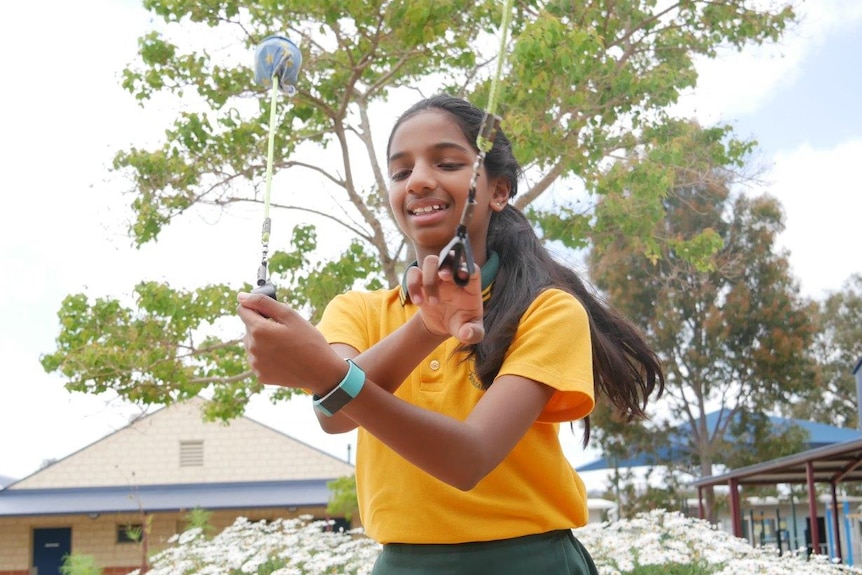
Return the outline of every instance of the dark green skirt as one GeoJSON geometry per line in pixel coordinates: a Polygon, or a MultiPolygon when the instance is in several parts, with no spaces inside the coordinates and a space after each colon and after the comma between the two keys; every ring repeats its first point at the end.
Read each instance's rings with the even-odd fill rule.
{"type": "Polygon", "coordinates": [[[588,552],[569,529],[540,534],[495,541],[457,544],[385,544],[373,568],[372,575],[425,575],[429,574],[468,575],[598,575],[597,570],[588,552]]]}

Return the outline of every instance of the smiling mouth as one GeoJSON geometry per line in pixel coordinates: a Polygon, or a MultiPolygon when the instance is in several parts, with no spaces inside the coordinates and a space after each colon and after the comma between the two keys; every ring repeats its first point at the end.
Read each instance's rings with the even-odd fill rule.
{"type": "Polygon", "coordinates": [[[448,207],[445,205],[431,205],[409,210],[407,212],[411,215],[425,215],[445,210],[448,207]]]}

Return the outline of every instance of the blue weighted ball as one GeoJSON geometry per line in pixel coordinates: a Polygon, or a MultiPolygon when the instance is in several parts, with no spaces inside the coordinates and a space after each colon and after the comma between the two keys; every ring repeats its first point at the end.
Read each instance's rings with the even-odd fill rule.
{"type": "Polygon", "coordinates": [[[291,95],[295,92],[295,87],[302,61],[302,56],[298,47],[286,37],[278,35],[271,35],[258,44],[255,53],[255,82],[267,88],[271,88],[274,77],[278,79],[278,89],[286,94],[291,95]]]}

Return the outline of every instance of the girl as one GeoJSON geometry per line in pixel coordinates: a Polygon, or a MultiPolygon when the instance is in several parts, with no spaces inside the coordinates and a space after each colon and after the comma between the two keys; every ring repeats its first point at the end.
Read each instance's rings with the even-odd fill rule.
{"type": "Polygon", "coordinates": [[[406,270],[401,287],[368,293],[348,292],[331,301],[316,329],[286,306],[264,296],[240,294],[239,314],[248,329],[245,341],[251,367],[263,383],[311,390],[321,426],[334,434],[359,427],[356,474],[361,519],[367,534],[384,545],[373,574],[596,574],[594,563],[570,530],[587,522],[587,490],[562,453],[558,435],[559,423],[586,418],[594,407],[594,391],[628,417],[643,417],[648,396],[663,389],[663,373],[658,359],[634,327],[597,300],[573,271],[552,260],[524,216],[509,202],[516,194],[520,169],[505,135],[498,131],[476,187],[476,201],[467,231],[477,266],[466,287],[454,283],[451,270],[438,268],[438,255],[452,238],[466,202],[477,149],[475,143],[484,112],[464,100],[440,95],[415,104],[395,124],[387,147],[390,204],[398,225],[414,245],[417,261],[406,270]]]}

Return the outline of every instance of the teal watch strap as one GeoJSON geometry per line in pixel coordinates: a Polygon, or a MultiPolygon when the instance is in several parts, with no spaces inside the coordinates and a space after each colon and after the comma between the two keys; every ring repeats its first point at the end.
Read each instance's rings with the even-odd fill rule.
{"type": "Polygon", "coordinates": [[[348,371],[342,381],[332,390],[322,397],[313,394],[313,404],[316,409],[327,416],[331,416],[343,407],[357,396],[364,385],[366,377],[364,371],[351,360],[347,358],[348,371]]]}

